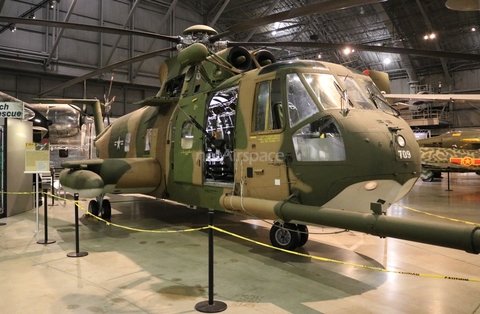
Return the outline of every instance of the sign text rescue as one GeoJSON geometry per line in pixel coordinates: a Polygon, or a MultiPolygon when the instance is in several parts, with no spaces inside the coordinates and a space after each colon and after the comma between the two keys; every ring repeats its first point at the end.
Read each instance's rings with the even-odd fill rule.
{"type": "Polygon", "coordinates": [[[23,102],[0,102],[0,118],[8,118],[23,119],[24,113],[23,102]]]}

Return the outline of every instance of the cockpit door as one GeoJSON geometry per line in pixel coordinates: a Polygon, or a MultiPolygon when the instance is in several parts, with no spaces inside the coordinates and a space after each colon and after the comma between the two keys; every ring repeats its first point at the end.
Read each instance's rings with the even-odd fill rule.
{"type": "Polygon", "coordinates": [[[254,82],[245,82],[253,86],[242,86],[247,90],[255,91],[245,96],[253,104],[251,120],[252,124],[246,149],[238,151],[236,163],[236,180],[242,183],[241,194],[248,197],[276,200],[284,200],[290,196],[288,175],[287,154],[283,145],[286,123],[285,116],[286,107],[285,98],[282,92],[282,79],[276,78],[254,82]]]}

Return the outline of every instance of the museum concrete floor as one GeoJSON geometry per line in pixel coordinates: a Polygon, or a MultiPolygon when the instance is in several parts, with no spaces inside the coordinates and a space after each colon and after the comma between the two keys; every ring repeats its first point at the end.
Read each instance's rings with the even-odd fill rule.
{"type": "MultiPolygon", "coordinates": [[[[55,202],[56,206],[48,206],[48,239],[57,241],[49,245],[35,243],[44,240],[43,219],[43,205],[40,209],[40,232],[36,233],[36,210],[0,220],[7,225],[0,226],[0,313],[199,313],[194,309],[197,303],[208,300],[208,230],[176,233],[154,233],[135,229],[155,229],[174,230],[207,226],[207,211],[190,209],[180,205],[138,196],[110,196],[112,205],[112,225],[88,217],[80,210],[80,252],[88,252],[86,257],[67,257],[68,253],[76,252],[73,202],[55,202]],[[131,228],[116,227],[113,223],[131,228]]],[[[296,251],[340,262],[328,262],[278,251],[215,230],[214,299],[227,304],[226,313],[480,313],[480,256],[460,251],[394,239],[384,239],[352,231],[345,232],[332,228],[310,227],[311,234],[308,243],[296,251]],[[388,270],[384,272],[372,268],[388,270]]],[[[388,214],[394,216],[413,216],[419,219],[438,220],[443,219],[410,210],[411,208],[447,217],[480,223],[480,176],[473,174],[451,174],[451,191],[447,191],[447,179],[430,183],[418,182],[408,197],[389,209],[388,214]]],[[[215,226],[244,237],[269,244],[269,226],[266,222],[223,213],[215,213],[215,226]]],[[[81,200],[82,207],[87,207],[87,200],[81,200]]]]}

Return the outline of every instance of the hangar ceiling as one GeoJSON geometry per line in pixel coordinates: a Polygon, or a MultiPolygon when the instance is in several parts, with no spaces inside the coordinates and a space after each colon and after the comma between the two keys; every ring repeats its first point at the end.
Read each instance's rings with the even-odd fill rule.
{"type": "MultiPolygon", "coordinates": [[[[480,61],[420,56],[411,54],[396,54],[380,52],[360,51],[345,53],[342,46],[350,44],[418,49],[466,53],[476,55],[480,54],[480,11],[455,11],[447,8],[444,0],[389,0],[384,2],[361,4],[351,8],[293,18],[229,36],[227,40],[247,42],[294,41],[341,44],[343,49],[279,47],[271,48],[278,59],[318,59],[338,63],[361,70],[370,69],[387,71],[392,79],[403,78],[415,81],[418,76],[440,74],[447,82],[454,71],[480,69],[480,61]]],[[[206,24],[221,32],[238,23],[324,1],[292,0],[226,0],[222,1],[210,0],[193,1],[185,0],[91,0],[87,1],[67,0],[0,0],[0,15],[14,17],[22,16],[43,19],[100,25],[174,35],[180,35],[185,28],[193,24],[206,24]]],[[[14,68],[46,74],[55,74],[73,77],[87,73],[106,65],[156,49],[169,47],[169,43],[134,35],[120,37],[116,35],[57,29],[50,27],[23,25],[0,22],[0,68],[10,69],[14,68]]],[[[150,86],[159,85],[155,77],[159,61],[145,60],[140,65],[124,66],[116,71],[116,80],[124,82],[150,86]]],[[[354,1],[340,0],[350,4],[354,1]]]]}
{"type": "MultiPolygon", "coordinates": [[[[289,41],[322,42],[346,44],[361,44],[379,46],[410,48],[480,54],[479,11],[456,11],[448,9],[445,5],[445,0],[390,0],[381,3],[361,5],[353,8],[303,17],[261,27],[255,30],[234,35],[232,39],[238,41],[289,41]],[[435,38],[430,38],[431,33],[435,34],[435,38]],[[428,39],[423,38],[428,35],[428,39]]],[[[340,50],[289,47],[276,53],[278,57],[283,59],[298,58],[317,59],[320,55],[322,60],[339,63],[360,69],[374,69],[388,71],[392,77],[409,75],[410,79],[415,80],[415,76],[436,73],[442,73],[449,77],[452,70],[478,68],[480,63],[471,61],[433,58],[410,55],[402,55],[362,51],[346,54],[340,50]]],[[[277,0],[263,1],[247,0],[236,0],[224,1],[204,0],[195,2],[191,7],[205,17],[204,23],[215,21],[215,29],[224,29],[231,25],[259,16],[283,11],[316,1],[277,0]]]]}

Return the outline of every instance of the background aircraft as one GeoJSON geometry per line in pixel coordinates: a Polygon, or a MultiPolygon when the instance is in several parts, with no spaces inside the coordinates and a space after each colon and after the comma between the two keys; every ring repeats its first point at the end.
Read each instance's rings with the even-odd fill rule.
{"type": "Polygon", "coordinates": [[[420,147],[422,164],[422,172],[421,179],[426,182],[430,182],[437,178],[441,178],[441,172],[474,172],[480,175],[480,130],[474,129],[449,131],[437,136],[419,140],[418,141],[420,147]]]}
{"type": "MultiPolygon", "coordinates": [[[[308,240],[307,224],[319,224],[360,231],[384,237],[388,236],[450,247],[476,253],[480,250],[480,236],[475,227],[465,233],[465,227],[451,224],[443,225],[384,215],[386,207],[404,196],[414,185],[420,173],[420,153],[414,135],[404,120],[392,109],[371,80],[363,74],[332,63],[307,60],[277,62],[269,51],[262,49],[248,50],[240,46],[300,45],[300,43],[244,43],[221,41],[223,37],[287,18],[338,9],[362,4],[355,1],[325,1],[235,25],[220,34],[208,26],[198,25],[187,28],[181,36],[154,35],[175,44],[171,47],[91,72],[90,77],[111,68],[169,51],[178,51],[178,55],[167,60],[160,66],[159,75],[161,88],[156,96],[139,102],[142,108],[118,119],[103,130],[101,111],[97,104],[95,113],[97,159],[64,162],[60,180],[66,191],[97,199],[90,202],[89,210],[110,219],[111,205],[104,197],[106,193],[142,193],[191,205],[275,220],[270,233],[272,245],[293,250],[308,240]]],[[[465,54],[409,50],[435,57],[476,58],[465,54]]],[[[62,23],[62,27],[86,29],[86,25],[62,23]]],[[[373,45],[364,49],[384,49],[373,45]]],[[[107,28],[93,27],[101,32],[107,28]]]]}
{"type": "Polygon", "coordinates": [[[84,159],[93,157],[93,139],[95,135],[93,124],[93,118],[89,116],[85,113],[85,105],[93,102],[97,102],[98,100],[73,101],[63,100],[59,103],[57,99],[53,100],[42,100],[43,103],[28,103],[0,91],[0,101],[10,101],[23,102],[25,106],[25,120],[29,120],[33,122],[33,140],[38,143],[43,139],[49,139],[51,152],[50,167],[60,169],[61,162],[68,158],[84,159]]]}
{"type": "MultiPolygon", "coordinates": [[[[480,158],[477,164],[480,152],[476,152],[480,147],[480,130],[472,129],[449,131],[438,136],[417,140],[420,147],[421,156],[422,170],[421,179],[426,182],[430,182],[437,178],[441,178],[441,172],[480,172],[480,158]]],[[[405,110],[426,110],[420,105],[414,105],[419,103],[439,101],[442,102],[480,102],[480,95],[476,94],[431,94],[427,93],[417,94],[391,94],[388,73],[373,70],[363,72],[372,78],[379,89],[384,91],[383,95],[393,106],[401,112],[405,110]],[[397,101],[397,105],[393,104],[397,101]]],[[[428,110],[423,114],[428,115],[428,110]]]]}
{"type": "Polygon", "coordinates": [[[421,139],[417,141],[420,147],[426,147],[449,148],[453,149],[474,150],[480,150],[480,129],[458,129],[456,130],[448,131],[437,136],[434,136],[429,138],[421,139]]]}

